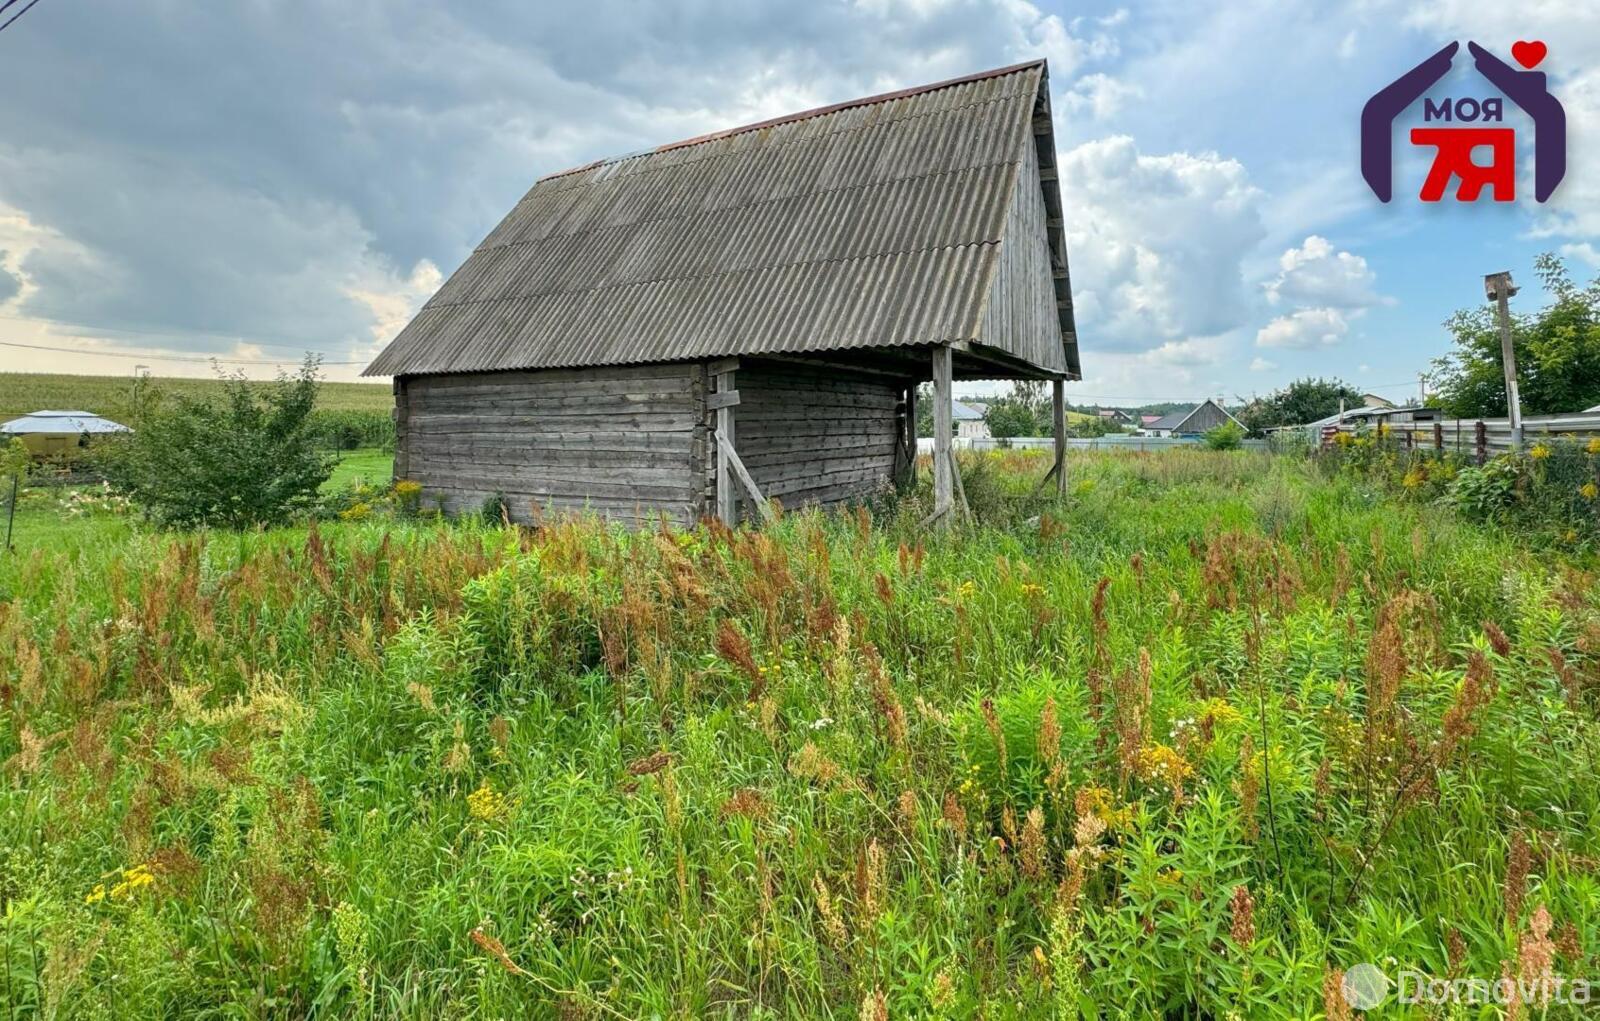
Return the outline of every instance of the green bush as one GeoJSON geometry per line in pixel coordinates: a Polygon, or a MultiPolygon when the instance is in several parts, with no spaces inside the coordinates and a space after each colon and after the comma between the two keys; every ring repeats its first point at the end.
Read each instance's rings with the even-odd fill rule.
{"type": "Polygon", "coordinates": [[[1452,506],[1467,515],[1482,520],[1498,519],[1511,509],[1517,500],[1521,471],[1515,459],[1507,457],[1493,459],[1482,466],[1467,467],[1457,472],[1447,491],[1445,499],[1452,506]]]}
{"type": "Polygon", "coordinates": [[[1204,441],[1209,449],[1216,450],[1232,450],[1239,449],[1245,436],[1245,432],[1238,424],[1231,421],[1227,421],[1215,427],[1204,434],[1204,441]]]}
{"type": "Polygon", "coordinates": [[[284,523],[312,505],[319,486],[330,476],[335,460],[319,451],[309,424],[318,393],[317,362],[310,358],[294,376],[282,375],[272,384],[256,384],[239,375],[225,377],[220,401],[180,395],[146,418],[138,431],[102,448],[99,464],[111,485],[159,524],[177,527],[213,526],[240,529],[284,523]]]}
{"type": "Polygon", "coordinates": [[[28,449],[20,438],[13,437],[0,448],[0,479],[16,476],[25,480],[30,471],[32,460],[28,449]]]}

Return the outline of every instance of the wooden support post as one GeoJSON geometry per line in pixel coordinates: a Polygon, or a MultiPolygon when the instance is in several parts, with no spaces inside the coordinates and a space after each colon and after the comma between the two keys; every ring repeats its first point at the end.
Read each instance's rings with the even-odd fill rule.
{"type": "Polygon", "coordinates": [[[1064,496],[1067,490],[1064,460],[1066,453],[1066,424],[1064,390],[1064,381],[1058,378],[1052,382],[1053,410],[1054,452],[1054,468],[1057,496],[1064,496]]]}
{"type": "Polygon", "coordinates": [[[1057,466],[1052,466],[1040,480],[1035,485],[1029,495],[1030,501],[1040,493],[1048,482],[1057,474],[1058,470],[1057,466]]]}
{"type": "Polygon", "coordinates": [[[933,457],[934,483],[934,518],[943,520],[953,507],[953,501],[952,386],[953,369],[951,348],[946,344],[933,348],[932,359],[934,452],[933,457]]]}
{"type": "Polygon", "coordinates": [[[1442,422],[1436,421],[1433,426],[1434,434],[1434,444],[1435,452],[1442,455],[1444,448],[1444,442],[1442,422]]]}
{"type": "Polygon", "coordinates": [[[1487,458],[1487,430],[1486,423],[1482,420],[1478,420],[1475,424],[1476,463],[1480,466],[1485,465],[1487,458]]]}
{"type": "Polygon", "coordinates": [[[961,510],[970,522],[973,518],[970,506],[965,495],[964,486],[960,472],[960,465],[953,446],[950,452],[950,468],[956,496],[961,510]]]}
{"type": "Polygon", "coordinates": [[[902,491],[908,490],[914,481],[914,473],[916,456],[914,406],[914,386],[900,390],[896,406],[894,469],[892,478],[896,487],[902,491]]]}
{"type": "Polygon", "coordinates": [[[720,455],[725,458],[732,473],[748,494],[764,521],[772,521],[776,515],[771,505],[763,496],[732,446],[719,432],[716,438],[720,455]]]}
{"type": "MultiPolygon", "coordinates": [[[[716,407],[717,467],[716,495],[717,499],[717,516],[726,526],[733,527],[738,524],[739,516],[738,497],[732,462],[728,454],[735,448],[735,404],[724,397],[725,402],[716,407]]],[[[710,367],[716,372],[716,394],[720,396],[733,394],[735,383],[736,360],[724,360],[710,367]]]]}
{"type": "Polygon", "coordinates": [[[908,459],[906,485],[908,489],[914,488],[916,483],[918,450],[917,433],[917,400],[918,384],[912,383],[906,389],[906,421],[905,442],[908,459]]]}

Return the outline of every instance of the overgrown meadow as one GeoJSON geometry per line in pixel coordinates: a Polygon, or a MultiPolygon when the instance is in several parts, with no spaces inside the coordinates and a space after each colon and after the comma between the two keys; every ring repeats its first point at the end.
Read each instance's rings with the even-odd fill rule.
{"type": "MultiPolygon", "coordinates": [[[[1073,457],[1069,497],[1038,508],[1021,501],[1042,463],[1015,453],[968,465],[966,490],[987,523],[926,532],[917,499],[849,515],[791,514],[765,530],[624,531],[585,521],[529,529],[380,518],[247,535],[165,535],[129,527],[0,561],[0,1017],[1104,1018],[1349,1018],[1342,973],[1361,962],[1535,989],[1544,977],[1600,979],[1599,604],[1590,572],[1524,549],[1513,535],[1266,455],[1183,451],[1073,457]]],[[[1592,1008],[1514,1002],[1501,1007],[1383,1006],[1380,1016],[1577,1016],[1592,1008]]]]}

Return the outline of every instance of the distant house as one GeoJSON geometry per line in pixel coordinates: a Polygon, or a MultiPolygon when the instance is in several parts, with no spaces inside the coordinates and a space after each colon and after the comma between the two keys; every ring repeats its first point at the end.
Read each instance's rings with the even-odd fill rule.
{"type": "Polygon", "coordinates": [[[1129,413],[1121,409],[1113,408],[1097,409],[1097,417],[1102,421],[1115,426],[1126,426],[1134,424],[1134,419],[1129,413]]]}
{"type": "Polygon", "coordinates": [[[1154,414],[1142,414],[1140,417],[1140,424],[1141,428],[1148,428],[1156,422],[1160,420],[1163,416],[1154,414]]]}
{"type": "Polygon", "coordinates": [[[90,444],[93,436],[129,432],[128,427],[85,411],[42,410],[0,424],[0,434],[20,438],[31,454],[37,457],[65,457],[90,444]]]}
{"type": "Polygon", "coordinates": [[[952,416],[956,426],[956,436],[963,438],[988,438],[990,434],[984,415],[984,411],[971,405],[958,401],[952,401],[952,416]]]}
{"type": "Polygon", "coordinates": [[[1215,400],[1208,399],[1193,407],[1169,413],[1143,426],[1143,434],[1154,437],[1189,436],[1200,435],[1226,422],[1240,423],[1215,400]]]}

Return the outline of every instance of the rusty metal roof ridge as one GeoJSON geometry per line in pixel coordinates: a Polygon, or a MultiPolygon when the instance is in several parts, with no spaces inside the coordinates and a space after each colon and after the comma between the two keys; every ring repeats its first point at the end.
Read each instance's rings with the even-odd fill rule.
{"type": "Polygon", "coordinates": [[[1046,58],[1036,58],[1028,61],[926,84],[840,102],[717,131],[617,156],[598,159],[582,165],[541,176],[535,184],[584,172],[601,166],[723,139],[784,124],[798,122],[852,109],[879,104],[1016,73],[1046,65],[1046,58]]]}

